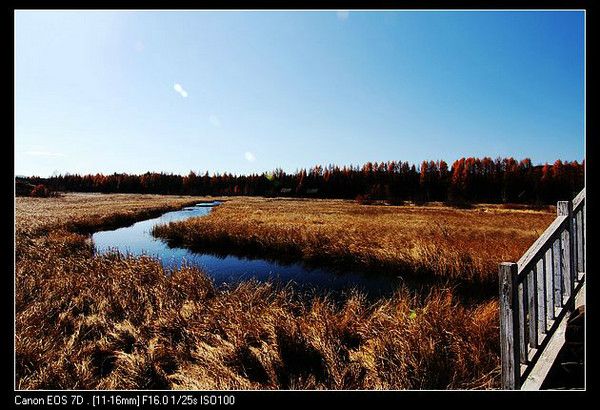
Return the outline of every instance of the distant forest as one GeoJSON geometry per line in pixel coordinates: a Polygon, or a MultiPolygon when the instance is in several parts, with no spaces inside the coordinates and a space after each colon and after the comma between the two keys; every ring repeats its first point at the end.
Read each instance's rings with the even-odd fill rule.
{"type": "Polygon", "coordinates": [[[462,158],[454,162],[450,168],[445,161],[423,161],[420,167],[401,161],[367,163],[362,166],[318,166],[288,174],[281,169],[261,174],[244,175],[196,173],[192,172],[184,176],[165,173],[147,173],[140,175],[117,173],[110,175],[60,175],[47,178],[34,177],[18,178],[17,183],[34,189],[38,193],[62,191],[116,193],[150,193],[154,194],[275,196],[354,199],[363,202],[381,200],[400,203],[406,200],[419,202],[434,201],[463,203],[468,202],[549,204],[571,198],[584,187],[584,163],[556,161],[552,164],[533,166],[529,158],[518,161],[512,158],[497,159],[485,158],[462,158]]]}

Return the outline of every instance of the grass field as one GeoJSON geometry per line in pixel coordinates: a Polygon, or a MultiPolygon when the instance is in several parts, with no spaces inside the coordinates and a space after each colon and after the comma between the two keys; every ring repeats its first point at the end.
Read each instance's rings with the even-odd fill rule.
{"type": "MultiPolygon", "coordinates": [[[[17,387],[22,389],[53,388],[103,389],[154,388],[227,389],[424,389],[495,388],[499,383],[498,302],[490,300],[467,306],[459,303],[451,288],[435,288],[424,297],[404,288],[373,303],[357,293],[336,304],[324,296],[308,300],[296,297],[292,289],[250,282],[228,289],[216,289],[202,271],[187,267],[166,275],[159,262],[147,257],[132,258],[115,255],[94,256],[86,232],[128,223],[197,202],[203,198],[130,195],[69,195],[59,198],[16,198],[16,336],[17,387]]],[[[218,238],[217,224],[220,220],[236,239],[246,232],[251,241],[264,241],[266,250],[289,237],[304,257],[327,249],[333,256],[347,248],[345,255],[388,261],[412,255],[410,261],[428,257],[427,249],[460,252],[466,250],[473,260],[467,278],[476,278],[485,271],[487,256],[514,258],[521,255],[507,243],[531,241],[554,216],[550,213],[483,207],[465,211],[439,207],[373,207],[338,201],[302,201],[232,198],[203,220],[180,226],[188,232],[194,229],[214,230],[218,238]],[[392,252],[393,244],[405,244],[412,251],[392,252]],[[469,240],[469,230],[477,234],[469,240]],[[457,232],[446,232],[452,225],[457,232]]],[[[456,257],[450,252],[438,265],[449,269],[456,257]]],[[[421,262],[431,269],[433,262],[421,262]]]]}
{"type": "Polygon", "coordinates": [[[81,194],[73,193],[54,198],[44,198],[16,197],[16,230],[18,234],[34,234],[45,233],[58,229],[68,229],[74,231],[86,232],[118,226],[122,226],[135,221],[156,216],[168,211],[179,209],[184,206],[188,206],[207,199],[202,197],[128,194],[81,194]]]}
{"type": "Polygon", "coordinates": [[[369,271],[387,271],[393,273],[419,273],[472,282],[496,282],[498,262],[516,261],[554,219],[553,209],[538,211],[505,208],[495,205],[482,205],[466,210],[437,205],[427,206],[368,206],[340,200],[297,200],[249,198],[229,201],[216,208],[206,217],[190,219],[156,227],[153,234],[176,244],[199,249],[211,249],[242,254],[301,259],[306,261],[343,267],[359,267],[369,271]]]}

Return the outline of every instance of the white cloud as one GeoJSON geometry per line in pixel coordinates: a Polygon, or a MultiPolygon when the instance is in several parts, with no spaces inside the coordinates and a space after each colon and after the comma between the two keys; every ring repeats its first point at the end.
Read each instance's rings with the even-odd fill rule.
{"type": "Polygon", "coordinates": [[[336,14],[337,14],[337,18],[342,21],[344,21],[348,19],[349,15],[349,11],[347,10],[338,10],[336,14]]]}
{"type": "Polygon", "coordinates": [[[53,152],[42,150],[32,150],[30,151],[26,151],[25,154],[26,155],[38,157],[45,157],[49,158],[64,157],[65,155],[61,153],[53,152]]]}
{"type": "Polygon", "coordinates": [[[256,159],[255,155],[251,152],[247,151],[244,155],[245,159],[250,162],[254,162],[256,159]]]}
{"type": "Polygon", "coordinates": [[[210,123],[214,126],[216,127],[220,127],[222,125],[218,116],[214,114],[210,114],[208,118],[210,123]]]}
{"type": "Polygon", "coordinates": [[[189,95],[188,94],[179,83],[175,83],[173,89],[178,93],[184,98],[185,98],[189,95]]]}

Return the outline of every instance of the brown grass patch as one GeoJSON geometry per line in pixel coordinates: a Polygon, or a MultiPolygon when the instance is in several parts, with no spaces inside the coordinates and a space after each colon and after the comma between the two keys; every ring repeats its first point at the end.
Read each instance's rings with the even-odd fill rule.
{"type": "Polygon", "coordinates": [[[232,200],[216,208],[207,216],[155,227],[154,234],[176,244],[194,248],[278,258],[292,258],[329,265],[399,273],[422,273],[471,282],[494,282],[497,275],[497,264],[503,261],[516,261],[554,219],[554,215],[551,211],[507,210],[499,206],[476,206],[467,210],[438,205],[428,206],[363,206],[350,201],[332,200],[301,200],[245,198],[232,200]]]}
{"type": "Polygon", "coordinates": [[[206,197],[174,196],[135,194],[85,194],[71,193],[55,198],[37,198],[19,197],[15,198],[16,206],[16,230],[18,234],[24,234],[35,235],[49,232],[58,228],[65,228],[87,233],[95,230],[127,225],[136,221],[157,216],[165,212],[182,208],[207,199],[206,197]]]}
{"type": "Polygon", "coordinates": [[[496,387],[498,379],[497,304],[490,301],[472,309],[457,305],[450,290],[434,290],[423,302],[404,288],[395,295],[372,304],[356,293],[339,305],[323,297],[307,301],[295,297],[290,289],[278,289],[269,284],[245,283],[228,291],[216,291],[201,271],[186,268],[175,271],[171,276],[165,275],[159,263],[147,258],[125,258],[115,255],[90,258],[83,255],[60,256],[62,244],[47,242],[45,247],[28,249],[29,258],[20,260],[17,271],[16,355],[18,388],[140,389],[161,388],[214,389],[384,389],[485,388],[496,387]]]}
{"type": "MultiPolygon", "coordinates": [[[[471,307],[460,304],[451,289],[435,288],[426,296],[401,288],[393,296],[370,302],[357,292],[339,302],[325,297],[304,299],[289,289],[249,281],[229,290],[215,289],[204,273],[195,268],[182,268],[167,276],[158,261],[145,257],[134,258],[117,255],[92,256],[91,245],[79,227],[99,227],[125,214],[132,221],[158,209],[170,210],[199,200],[181,197],[67,195],[63,198],[42,199],[21,198],[17,201],[16,336],[17,387],[23,389],[153,389],[425,389],[496,388],[499,381],[499,361],[497,301],[487,301],[471,307]]],[[[259,200],[252,203],[223,204],[207,220],[223,220],[233,210],[240,219],[227,225],[253,227],[263,224],[267,232],[284,232],[299,244],[309,242],[314,253],[317,245],[336,250],[343,244],[352,246],[350,255],[386,255],[398,231],[383,229],[400,215],[413,218],[412,229],[423,231],[433,219],[427,208],[354,207],[331,200],[318,204],[293,200],[295,211],[286,219],[280,213],[291,208],[289,203],[259,200]],[[359,242],[367,219],[375,230],[359,242]],[[340,244],[331,243],[338,236],[340,244]]],[[[439,217],[451,220],[457,211],[437,210],[439,217]]],[[[515,212],[498,210],[511,219],[515,212]]],[[[465,224],[471,217],[458,218],[465,224]]],[[[475,232],[480,220],[474,219],[475,232]]]]}

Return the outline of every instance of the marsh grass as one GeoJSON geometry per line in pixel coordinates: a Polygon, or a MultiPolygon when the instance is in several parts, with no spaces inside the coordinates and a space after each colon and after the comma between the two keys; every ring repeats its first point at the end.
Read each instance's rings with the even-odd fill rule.
{"type": "Polygon", "coordinates": [[[149,258],[130,258],[115,254],[91,257],[83,236],[75,234],[45,238],[39,245],[30,245],[17,267],[16,340],[18,388],[138,389],[375,389],[488,388],[496,386],[498,373],[497,306],[495,302],[487,302],[469,310],[455,302],[451,289],[435,289],[422,300],[407,289],[399,289],[395,295],[372,303],[356,292],[339,304],[324,297],[307,300],[297,297],[292,289],[265,283],[247,282],[227,290],[217,290],[202,272],[193,268],[182,268],[165,275],[160,263],[149,258]]]}
{"type": "MultiPolygon", "coordinates": [[[[41,199],[27,198],[17,201],[16,298],[16,377],[18,389],[427,389],[490,389],[499,386],[498,305],[495,299],[464,306],[455,296],[452,287],[436,287],[421,295],[403,287],[393,295],[373,302],[355,291],[341,301],[325,296],[306,298],[287,287],[250,281],[228,288],[216,288],[202,271],[188,266],[166,273],[158,261],[147,257],[126,257],[118,254],[94,255],[87,235],[81,233],[77,226],[101,228],[103,223],[126,213],[132,221],[162,207],[165,211],[198,200],[188,198],[119,196],[66,196],[62,198],[41,199]]],[[[375,240],[363,240],[351,255],[377,248],[372,244],[388,240],[389,234],[381,231],[375,240]]],[[[307,238],[325,222],[309,212],[305,217],[307,238]]],[[[364,217],[359,212],[359,220],[349,218],[344,229],[358,236],[363,227],[354,225],[364,217]]],[[[323,218],[347,216],[336,207],[325,206],[323,218]]],[[[254,205],[245,211],[282,216],[254,205]]],[[[369,206],[371,219],[376,220],[381,211],[369,206]]],[[[292,223],[286,232],[297,232],[297,223],[292,223]]],[[[228,209],[223,204],[214,215],[228,209]]],[[[346,234],[336,225],[341,239],[346,234]]],[[[320,246],[333,246],[324,239],[320,246]]],[[[260,219],[268,225],[265,214],[260,219]]]]}
{"type": "Polygon", "coordinates": [[[16,234],[40,235],[48,233],[56,229],[66,229],[82,233],[89,233],[96,230],[113,228],[128,225],[140,220],[157,216],[165,212],[180,209],[208,199],[206,197],[172,196],[136,194],[77,194],[71,193],[55,198],[35,198],[19,197],[15,198],[16,208],[16,234]]]}
{"type": "Polygon", "coordinates": [[[308,201],[276,199],[252,199],[243,201],[232,200],[216,208],[207,216],[156,226],[153,231],[154,235],[165,239],[172,244],[196,249],[288,260],[300,259],[313,264],[391,273],[433,276],[479,284],[495,284],[498,262],[517,260],[554,218],[551,211],[507,210],[499,206],[474,206],[467,210],[441,206],[366,206],[347,201],[330,200],[308,201]]]}

